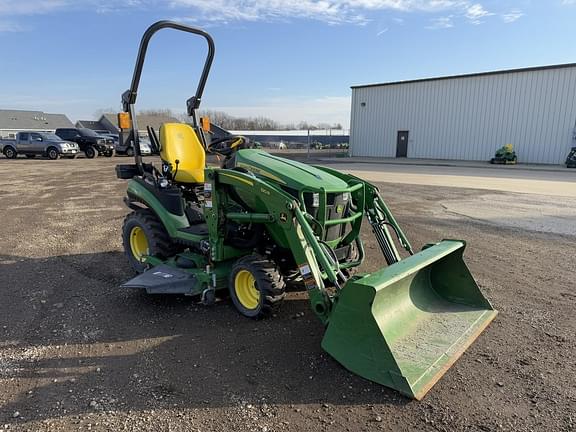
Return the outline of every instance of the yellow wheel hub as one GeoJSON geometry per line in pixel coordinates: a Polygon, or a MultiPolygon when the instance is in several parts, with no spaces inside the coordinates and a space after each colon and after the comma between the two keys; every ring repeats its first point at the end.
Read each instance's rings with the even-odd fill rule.
{"type": "Polygon", "coordinates": [[[242,306],[248,309],[255,309],[258,307],[260,299],[260,293],[256,286],[256,280],[252,274],[252,273],[247,270],[241,270],[235,275],[234,286],[237,297],[242,306]]]}
{"type": "Polygon", "coordinates": [[[149,254],[149,248],[148,241],[144,231],[140,226],[136,226],[131,229],[130,235],[130,244],[132,255],[139,261],[143,261],[144,256],[149,254]]]}

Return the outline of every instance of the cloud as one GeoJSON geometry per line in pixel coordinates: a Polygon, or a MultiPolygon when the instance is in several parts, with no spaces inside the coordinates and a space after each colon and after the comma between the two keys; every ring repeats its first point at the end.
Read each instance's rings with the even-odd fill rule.
{"type": "Polygon", "coordinates": [[[0,21],[0,33],[19,32],[26,31],[26,28],[15,22],[7,21],[0,21]]]}
{"type": "Polygon", "coordinates": [[[482,18],[490,16],[495,14],[488,12],[481,4],[477,3],[471,5],[466,8],[465,17],[473,24],[477,25],[483,23],[482,18]]]}
{"type": "Polygon", "coordinates": [[[173,0],[171,4],[173,8],[180,9],[189,8],[195,10],[194,18],[187,17],[186,20],[205,22],[218,22],[227,23],[237,21],[279,21],[294,18],[312,19],[332,24],[350,23],[357,24],[364,24],[368,21],[366,17],[345,2],[333,0],[324,0],[320,1],[312,0],[287,0],[283,1],[275,0],[246,0],[242,2],[231,0],[173,0]]]}
{"type": "MultiPolygon", "coordinates": [[[[332,25],[344,24],[365,25],[374,19],[375,12],[409,13],[413,12],[440,15],[452,14],[454,19],[462,17],[472,24],[481,24],[483,19],[495,14],[486,10],[481,3],[473,3],[469,0],[241,0],[89,0],[0,0],[0,17],[13,17],[76,10],[93,11],[99,13],[114,13],[120,10],[135,9],[168,12],[180,21],[199,23],[204,26],[223,25],[236,22],[289,22],[296,19],[304,19],[317,21],[332,25]]],[[[429,28],[448,28],[453,26],[453,19],[446,16],[434,17],[429,28]]],[[[519,18],[518,11],[514,10],[501,16],[504,22],[511,22],[519,18]]],[[[394,17],[393,21],[399,24],[404,23],[404,18],[394,17]]]]}
{"type": "Polygon", "coordinates": [[[446,29],[454,27],[453,18],[451,14],[450,16],[440,17],[432,19],[430,25],[426,27],[426,29],[433,30],[446,29]]]}
{"type": "Polygon", "coordinates": [[[0,0],[0,16],[6,16],[29,15],[48,13],[63,8],[69,3],[64,0],[0,0]]]}
{"type": "Polygon", "coordinates": [[[512,23],[516,21],[521,18],[524,14],[522,11],[518,10],[513,10],[509,12],[501,15],[502,20],[506,23],[512,23]]]}
{"type": "Polygon", "coordinates": [[[121,10],[157,6],[163,6],[168,7],[169,0],[125,0],[121,1],[115,0],[0,0],[0,16],[20,16],[45,14],[67,10],[86,10],[100,12],[109,12],[121,10]]]}
{"type": "MultiPolygon", "coordinates": [[[[181,10],[188,8],[194,10],[195,14],[186,16],[183,20],[198,22],[218,22],[227,23],[235,21],[268,21],[289,20],[295,18],[311,19],[325,22],[329,24],[355,24],[364,25],[370,21],[369,14],[376,11],[423,12],[431,13],[464,8],[470,5],[468,1],[460,0],[245,0],[240,2],[235,0],[170,0],[170,4],[174,9],[181,10]]],[[[403,22],[402,18],[396,18],[396,22],[403,22]]]]}

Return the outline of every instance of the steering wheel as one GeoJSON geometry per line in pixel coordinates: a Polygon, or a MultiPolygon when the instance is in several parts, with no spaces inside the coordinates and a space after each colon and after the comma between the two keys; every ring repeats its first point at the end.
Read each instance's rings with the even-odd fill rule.
{"type": "Polygon", "coordinates": [[[249,143],[248,139],[242,136],[236,135],[232,135],[212,140],[207,149],[208,153],[216,153],[225,156],[229,156],[235,151],[249,143]]]}

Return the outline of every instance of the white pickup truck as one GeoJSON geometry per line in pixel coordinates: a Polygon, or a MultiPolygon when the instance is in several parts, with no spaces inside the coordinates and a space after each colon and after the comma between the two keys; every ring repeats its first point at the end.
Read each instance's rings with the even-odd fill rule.
{"type": "Polygon", "coordinates": [[[37,156],[44,156],[54,160],[62,156],[72,158],[76,157],[80,151],[78,144],[63,140],[55,134],[46,132],[18,132],[15,139],[10,139],[0,140],[0,150],[7,158],[12,159],[16,158],[20,153],[29,158],[33,158],[37,156]]]}

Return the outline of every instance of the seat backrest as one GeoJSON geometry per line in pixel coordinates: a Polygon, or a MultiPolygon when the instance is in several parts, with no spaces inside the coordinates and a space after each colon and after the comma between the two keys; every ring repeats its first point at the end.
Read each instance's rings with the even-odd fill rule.
{"type": "Polygon", "coordinates": [[[204,183],[205,158],[206,159],[205,151],[196,133],[192,127],[183,123],[164,123],[160,128],[159,132],[161,149],[160,150],[160,156],[163,161],[171,167],[172,172],[176,174],[173,180],[177,182],[186,183],[204,183]],[[176,167],[176,160],[180,161],[176,167]]]}

